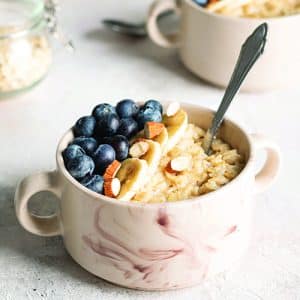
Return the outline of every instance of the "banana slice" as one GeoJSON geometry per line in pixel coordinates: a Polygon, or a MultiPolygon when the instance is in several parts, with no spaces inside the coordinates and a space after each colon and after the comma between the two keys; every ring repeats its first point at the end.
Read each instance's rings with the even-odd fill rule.
{"type": "Polygon", "coordinates": [[[150,176],[157,170],[161,157],[161,147],[159,143],[149,139],[147,139],[143,140],[147,143],[148,143],[149,147],[146,153],[142,156],[139,158],[146,161],[148,165],[148,171],[150,176]]]}
{"type": "Polygon", "coordinates": [[[170,151],[180,140],[184,134],[186,130],[188,123],[188,116],[186,112],[181,109],[173,116],[168,117],[167,115],[163,115],[163,122],[165,125],[167,130],[168,136],[168,142],[166,146],[166,152],[170,151]]]}
{"type": "Polygon", "coordinates": [[[123,201],[130,201],[135,195],[138,190],[144,185],[146,180],[148,177],[149,168],[147,162],[143,160],[135,158],[130,158],[123,161],[121,167],[118,172],[116,176],[120,181],[121,185],[121,189],[117,198],[118,200],[123,201]]]}
{"type": "Polygon", "coordinates": [[[163,153],[165,153],[165,150],[168,143],[168,132],[166,128],[164,128],[162,132],[159,135],[152,139],[154,141],[160,144],[162,152],[163,153]]]}

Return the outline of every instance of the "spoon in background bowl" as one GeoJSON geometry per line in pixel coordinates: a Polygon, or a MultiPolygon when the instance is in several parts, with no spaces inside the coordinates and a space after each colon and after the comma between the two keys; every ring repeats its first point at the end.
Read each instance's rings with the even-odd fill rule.
{"type": "MultiPolygon", "coordinates": [[[[104,19],[102,22],[106,27],[115,32],[125,35],[137,38],[146,38],[148,35],[146,24],[146,22],[138,23],[132,23],[124,21],[113,19],[104,19]]],[[[171,11],[167,11],[163,13],[158,17],[159,21],[163,19],[168,16],[172,15],[175,12],[171,11]]]]}
{"type": "Polygon", "coordinates": [[[250,35],[242,46],[239,57],[228,85],[220,105],[213,119],[211,126],[207,131],[202,145],[205,151],[208,156],[211,152],[211,147],[212,143],[223,120],[226,112],[234,97],[237,93],[244,80],[255,63],[262,54],[263,54],[267,38],[268,29],[268,25],[265,23],[263,23],[250,35]]]}

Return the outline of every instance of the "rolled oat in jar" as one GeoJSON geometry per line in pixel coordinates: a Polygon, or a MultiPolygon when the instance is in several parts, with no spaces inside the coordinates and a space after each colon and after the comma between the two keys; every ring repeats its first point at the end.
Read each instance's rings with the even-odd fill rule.
{"type": "Polygon", "coordinates": [[[0,0],[0,97],[5,97],[29,89],[43,79],[49,70],[52,60],[52,49],[48,38],[50,33],[57,37],[56,7],[52,0],[22,0],[16,1],[4,0],[0,0]]]}

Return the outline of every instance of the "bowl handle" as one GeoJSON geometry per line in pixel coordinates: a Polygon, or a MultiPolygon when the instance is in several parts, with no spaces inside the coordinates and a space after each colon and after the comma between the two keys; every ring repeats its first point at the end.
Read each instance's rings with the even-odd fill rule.
{"type": "Polygon", "coordinates": [[[266,162],[260,171],[256,174],[255,179],[255,188],[254,193],[256,194],[261,193],[267,189],[275,180],[279,172],[281,162],[281,158],[280,151],[277,145],[266,137],[262,135],[258,134],[252,134],[251,136],[255,146],[255,152],[256,152],[262,149],[266,150],[267,154],[266,162]]]}
{"type": "Polygon", "coordinates": [[[41,191],[47,191],[51,192],[60,198],[60,191],[58,183],[58,175],[56,171],[48,172],[35,174],[27,177],[21,181],[17,187],[14,200],[16,213],[18,219],[21,225],[28,231],[34,234],[41,236],[53,236],[62,235],[62,232],[60,224],[60,219],[58,214],[50,216],[42,217],[35,216],[30,213],[28,209],[28,202],[31,197],[37,193],[41,191]]]}
{"type": "Polygon", "coordinates": [[[150,37],[153,42],[162,47],[167,48],[178,48],[179,44],[179,38],[178,34],[174,34],[166,35],[162,33],[160,29],[158,24],[158,20],[159,16],[169,11],[174,11],[177,15],[181,11],[177,5],[176,0],[159,0],[154,2],[151,6],[148,14],[147,23],[147,30],[150,37]]]}

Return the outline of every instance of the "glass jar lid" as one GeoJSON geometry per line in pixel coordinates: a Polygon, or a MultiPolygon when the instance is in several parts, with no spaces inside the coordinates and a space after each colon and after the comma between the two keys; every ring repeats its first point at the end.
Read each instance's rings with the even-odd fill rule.
{"type": "Polygon", "coordinates": [[[0,35],[5,35],[10,34],[29,29],[40,23],[43,18],[45,8],[43,0],[0,0],[0,35]]]}

